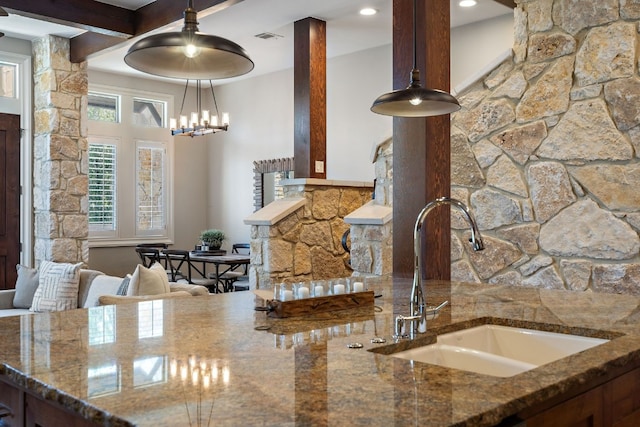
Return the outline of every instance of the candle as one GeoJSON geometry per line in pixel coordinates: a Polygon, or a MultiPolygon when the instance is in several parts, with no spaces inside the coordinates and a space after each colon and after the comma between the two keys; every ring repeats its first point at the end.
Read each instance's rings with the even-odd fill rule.
{"type": "Polygon", "coordinates": [[[283,301],[290,301],[294,299],[292,290],[284,290],[282,293],[282,297],[283,301]]]}
{"type": "Polygon", "coordinates": [[[316,297],[323,296],[323,292],[324,292],[323,286],[320,285],[316,285],[314,289],[314,294],[316,297]]]}
{"type": "Polygon", "coordinates": [[[354,282],[353,285],[353,292],[363,292],[364,290],[364,283],[362,282],[354,282]]]}
{"type": "Polygon", "coordinates": [[[307,287],[300,287],[298,290],[298,299],[310,298],[309,297],[309,288],[307,287]]]}
{"type": "Polygon", "coordinates": [[[336,295],[345,293],[345,285],[341,284],[337,284],[335,285],[334,286],[334,294],[336,295]]]}

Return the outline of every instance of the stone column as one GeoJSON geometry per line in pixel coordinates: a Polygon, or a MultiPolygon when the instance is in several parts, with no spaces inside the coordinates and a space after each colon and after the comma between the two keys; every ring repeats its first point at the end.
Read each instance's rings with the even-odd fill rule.
{"type": "Polygon", "coordinates": [[[62,262],[88,262],[88,177],[86,112],[88,88],[87,62],[72,64],[69,59],[69,40],[61,37],[48,36],[33,42],[34,80],[34,181],[33,195],[34,205],[35,241],[34,254],[36,266],[43,260],[62,262]]]}

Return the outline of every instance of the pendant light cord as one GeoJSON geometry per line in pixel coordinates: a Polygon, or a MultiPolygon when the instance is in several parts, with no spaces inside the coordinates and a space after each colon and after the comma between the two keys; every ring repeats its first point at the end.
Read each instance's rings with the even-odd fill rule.
{"type": "Polygon", "coordinates": [[[410,82],[409,88],[414,88],[421,87],[420,77],[420,73],[417,67],[417,0],[414,0],[413,3],[413,67],[411,71],[410,82]]]}
{"type": "Polygon", "coordinates": [[[417,17],[417,0],[414,0],[413,3],[413,70],[417,70],[417,17]]]}

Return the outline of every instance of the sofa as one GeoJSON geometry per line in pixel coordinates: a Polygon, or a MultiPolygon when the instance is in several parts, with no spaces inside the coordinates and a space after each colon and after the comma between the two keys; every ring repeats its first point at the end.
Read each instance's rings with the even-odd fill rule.
{"type": "Polygon", "coordinates": [[[34,309],[34,304],[38,298],[38,288],[43,286],[43,269],[52,264],[54,269],[60,266],[73,266],[69,264],[57,264],[44,261],[40,267],[40,271],[18,265],[18,278],[15,289],[0,290],[0,317],[19,315],[43,311],[55,311],[76,308],[86,308],[95,306],[128,302],[137,302],[142,300],[188,296],[204,296],[210,294],[206,287],[192,284],[169,282],[163,267],[159,264],[148,268],[138,265],[132,276],[122,277],[110,276],[95,270],[78,268],[79,263],[75,265],[75,276],[78,286],[70,289],[77,289],[77,304],[54,307],[40,306],[45,308],[34,309]],[[163,288],[155,289],[143,283],[148,283],[147,277],[160,277],[157,282],[164,282],[163,288]],[[131,286],[134,281],[140,285],[131,286]]]}

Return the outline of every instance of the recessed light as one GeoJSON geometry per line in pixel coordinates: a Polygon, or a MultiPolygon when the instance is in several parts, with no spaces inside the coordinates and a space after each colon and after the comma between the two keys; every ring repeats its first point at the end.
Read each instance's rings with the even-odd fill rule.
{"type": "Polygon", "coordinates": [[[359,13],[362,15],[368,16],[375,15],[377,12],[377,10],[373,8],[368,7],[366,8],[361,9],[359,13]]]}
{"type": "Polygon", "coordinates": [[[462,0],[459,2],[459,6],[462,7],[472,7],[476,5],[477,4],[476,0],[462,0]]]}

